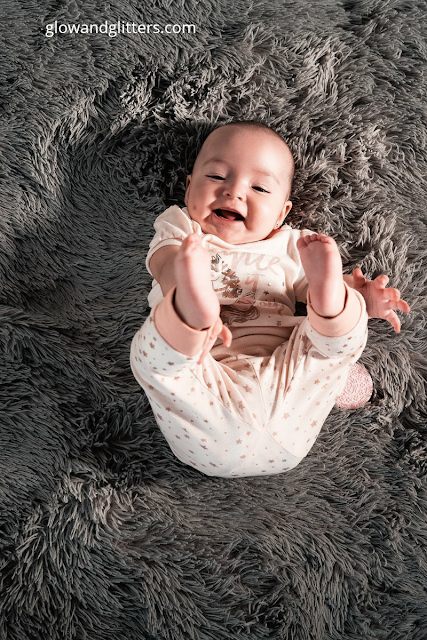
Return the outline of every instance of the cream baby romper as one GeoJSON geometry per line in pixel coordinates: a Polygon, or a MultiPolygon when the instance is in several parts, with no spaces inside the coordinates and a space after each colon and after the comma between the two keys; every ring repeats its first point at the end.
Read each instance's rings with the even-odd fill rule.
{"type": "Polygon", "coordinates": [[[180,244],[189,233],[198,233],[212,256],[212,284],[220,300],[222,321],[229,326],[234,338],[231,347],[227,349],[219,339],[200,365],[196,364],[213,328],[198,332],[182,322],[173,306],[174,288],[163,298],[159,285],[154,281],[149,297],[151,309],[149,316],[132,340],[130,362],[135,378],[146,392],[159,427],[177,458],[207,475],[225,477],[271,475],[291,470],[308,454],[345,384],[350,366],[358,360],[366,344],[368,315],[363,297],[344,283],[347,292],[345,309],[333,319],[317,318],[328,337],[314,330],[309,321],[316,315],[310,304],[308,287],[296,243],[302,232],[285,225],[270,240],[231,246],[215,236],[205,235],[184,209],[174,206],[165,211],[155,222],[156,233],[147,256],[147,269],[153,252],[166,244],[180,244]],[[307,297],[307,317],[295,317],[295,299],[303,301],[307,297]]]}

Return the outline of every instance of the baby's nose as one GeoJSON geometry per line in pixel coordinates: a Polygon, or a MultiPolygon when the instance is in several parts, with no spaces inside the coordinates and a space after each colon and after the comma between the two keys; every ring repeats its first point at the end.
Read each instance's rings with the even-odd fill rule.
{"type": "Polygon", "coordinates": [[[225,196],[233,198],[243,199],[243,189],[237,185],[233,185],[231,186],[229,185],[225,187],[223,192],[225,196]]]}

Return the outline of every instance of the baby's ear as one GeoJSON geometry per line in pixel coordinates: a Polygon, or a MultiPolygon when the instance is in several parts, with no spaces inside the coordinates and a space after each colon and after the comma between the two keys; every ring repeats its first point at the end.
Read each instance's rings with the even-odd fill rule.
{"type": "Polygon", "coordinates": [[[187,205],[188,197],[188,191],[190,184],[191,178],[191,174],[187,176],[186,181],[186,188],[185,192],[184,201],[185,205],[187,205]]]}
{"type": "Polygon", "coordinates": [[[283,220],[284,220],[292,208],[292,202],[289,200],[287,200],[284,204],[284,205],[282,209],[283,220]]]}

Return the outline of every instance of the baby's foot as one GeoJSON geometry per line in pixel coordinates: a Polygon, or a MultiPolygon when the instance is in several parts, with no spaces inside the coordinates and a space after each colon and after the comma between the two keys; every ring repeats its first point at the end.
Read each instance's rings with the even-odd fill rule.
{"type": "Polygon", "coordinates": [[[297,243],[297,247],[300,253],[302,263],[309,285],[311,304],[317,314],[324,317],[334,317],[343,311],[345,300],[345,290],[342,271],[342,260],[336,243],[334,239],[324,234],[312,234],[300,238],[297,243]]]}
{"type": "Polygon", "coordinates": [[[219,301],[212,287],[210,270],[211,262],[210,254],[202,245],[200,237],[196,234],[190,234],[183,242],[174,260],[174,272],[177,285],[174,302],[175,310],[183,321],[192,328],[200,330],[210,327],[218,318],[220,311],[219,301]]]}

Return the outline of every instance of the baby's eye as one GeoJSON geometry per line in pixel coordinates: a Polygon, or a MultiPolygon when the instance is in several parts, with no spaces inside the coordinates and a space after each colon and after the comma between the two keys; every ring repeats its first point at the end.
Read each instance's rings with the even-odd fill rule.
{"type": "Polygon", "coordinates": [[[217,175],[209,175],[206,177],[222,180],[223,180],[225,179],[221,176],[217,175]]]}
{"type": "Polygon", "coordinates": [[[256,186],[254,187],[253,188],[253,189],[258,190],[262,192],[269,193],[267,190],[261,187],[257,186],[256,186]]]}

